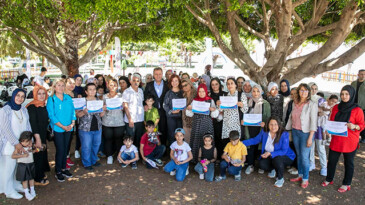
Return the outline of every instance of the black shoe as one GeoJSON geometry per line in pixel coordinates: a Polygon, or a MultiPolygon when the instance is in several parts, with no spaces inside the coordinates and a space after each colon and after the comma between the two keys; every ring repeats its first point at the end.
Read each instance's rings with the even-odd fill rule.
{"type": "Polygon", "coordinates": [[[70,170],[63,170],[65,171],[61,171],[62,175],[66,177],[66,178],[70,178],[74,176],[68,171],[70,170]]]}
{"type": "Polygon", "coordinates": [[[100,167],[101,165],[101,163],[97,162],[92,166],[96,167],[100,167]]]}
{"type": "Polygon", "coordinates": [[[94,170],[92,166],[87,166],[89,167],[83,167],[88,171],[93,171],[94,170]]]}
{"type": "Polygon", "coordinates": [[[65,180],[65,179],[62,173],[60,171],[58,174],[57,172],[55,176],[58,182],[64,182],[65,180]]]}

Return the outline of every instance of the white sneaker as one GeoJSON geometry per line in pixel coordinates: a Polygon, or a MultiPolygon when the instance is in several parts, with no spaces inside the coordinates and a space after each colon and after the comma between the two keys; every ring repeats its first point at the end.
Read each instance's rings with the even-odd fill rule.
{"type": "Polygon", "coordinates": [[[199,179],[203,180],[204,178],[204,174],[199,174],[199,179]]]}
{"type": "Polygon", "coordinates": [[[264,174],[264,170],[260,169],[258,171],[259,174],[264,174]]]}
{"type": "Polygon", "coordinates": [[[170,172],[171,177],[172,176],[176,175],[176,170],[174,170],[170,172]]]}
{"type": "Polygon", "coordinates": [[[254,169],[253,165],[249,165],[246,170],[245,172],[247,175],[251,174],[254,170],[254,169]]]}
{"type": "Polygon", "coordinates": [[[36,197],[36,192],[34,191],[30,191],[30,194],[35,197],[36,197]]]}
{"type": "Polygon", "coordinates": [[[77,150],[75,150],[75,159],[79,159],[81,156],[80,157],[80,152],[77,150]]]}
{"type": "Polygon", "coordinates": [[[25,196],[28,201],[31,201],[36,197],[28,193],[26,193],[25,196]]]}
{"type": "Polygon", "coordinates": [[[276,174],[276,172],[274,168],[272,171],[268,173],[268,177],[271,178],[275,178],[276,174]]]}
{"type": "Polygon", "coordinates": [[[23,198],[23,195],[20,194],[16,192],[13,193],[9,195],[6,195],[7,198],[15,199],[19,199],[23,198]]]}
{"type": "Polygon", "coordinates": [[[107,164],[113,164],[113,156],[109,156],[107,159],[107,164]]]}

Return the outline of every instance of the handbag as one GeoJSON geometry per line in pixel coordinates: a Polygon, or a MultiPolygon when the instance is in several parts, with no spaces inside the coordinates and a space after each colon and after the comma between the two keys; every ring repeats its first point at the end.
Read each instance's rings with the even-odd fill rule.
{"type": "MultiPolygon", "coordinates": [[[[53,141],[54,139],[54,124],[52,128],[51,127],[50,123],[47,128],[47,136],[46,136],[48,141],[53,141]]],[[[54,100],[52,96],[53,105],[54,111],[55,109],[54,100]]]]}

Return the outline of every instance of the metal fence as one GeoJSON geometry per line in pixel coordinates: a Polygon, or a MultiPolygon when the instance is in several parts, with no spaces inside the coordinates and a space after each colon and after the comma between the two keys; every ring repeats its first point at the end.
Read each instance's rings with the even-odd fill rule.
{"type": "Polygon", "coordinates": [[[357,80],[358,75],[344,72],[340,72],[336,71],[338,72],[328,72],[322,73],[322,77],[324,80],[337,82],[346,83],[350,83],[356,80],[357,80]]]}

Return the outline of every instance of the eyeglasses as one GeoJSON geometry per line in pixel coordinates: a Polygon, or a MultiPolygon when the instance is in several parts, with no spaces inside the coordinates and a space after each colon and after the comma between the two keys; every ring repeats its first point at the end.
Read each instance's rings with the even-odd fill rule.
{"type": "Polygon", "coordinates": [[[299,90],[299,92],[304,93],[308,93],[308,90],[299,90]]]}
{"type": "Polygon", "coordinates": [[[187,87],[189,85],[187,84],[183,84],[182,87],[187,87]]]}

